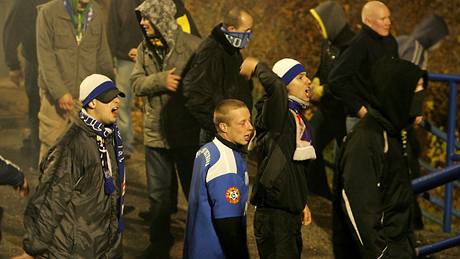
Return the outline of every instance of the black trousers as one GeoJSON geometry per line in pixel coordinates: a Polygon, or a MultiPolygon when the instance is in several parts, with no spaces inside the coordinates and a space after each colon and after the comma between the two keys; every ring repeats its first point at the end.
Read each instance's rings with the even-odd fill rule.
{"type": "Polygon", "coordinates": [[[28,100],[28,122],[30,129],[29,143],[26,144],[26,148],[27,148],[32,160],[32,164],[35,166],[38,165],[40,147],[38,123],[38,114],[40,107],[40,102],[38,82],[38,66],[36,63],[30,62],[27,59],[25,63],[24,76],[24,81],[26,93],[28,100]]]}
{"type": "Polygon", "coordinates": [[[261,259],[272,259],[279,258],[292,259],[301,257],[302,245],[301,225],[302,215],[289,213],[283,210],[267,208],[257,208],[255,212],[254,221],[254,231],[259,255],[261,259]]]}
{"type": "Polygon", "coordinates": [[[328,185],[323,155],[323,151],[328,144],[334,139],[339,147],[340,146],[345,135],[346,135],[345,114],[335,114],[330,112],[326,112],[320,108],[315,111],[310,123],[312,135],[312,145],[314,146],[316,154],[316,160],[312,160],[309,164],[309,167],[307,171],[307,182],[309,190],[310,191],[318,195],[326,198],[330,200],[332,199],[331,191],[328,185]]]}
{"type": "MultiPolygon", "coordinates": [[[[199,148],[197,147],[190,147],[176,148],[171,150],[172,157],[175,163],[177,171],[183,192],[187,200],[189,194],[195,155],[199,148]]],[[[177,212],[178,196],[178,182],[177,177],[172,176],[171,181],[171,197],[172,205],[171,212],[173,213],[177,212]]]]}

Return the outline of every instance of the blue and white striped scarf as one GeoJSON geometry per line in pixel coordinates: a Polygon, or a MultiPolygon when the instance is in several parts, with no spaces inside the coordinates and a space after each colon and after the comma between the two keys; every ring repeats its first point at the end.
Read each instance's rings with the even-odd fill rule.
{"type": "Polygon", "coordinates": [[[103,171],[104,177],[104,190],[107,195],[111,195],[115,190],[115,184],[113,178],[109,159],[106,147],[105,140],[112,134],[114,134],[116,159],[118,167],[118,182],[120,195],[117,199],[118,232],[121,233],[124,229],[123,209],[124,207],[124,198],[126,187],[125,170],[123,150],[122,139],[118,128],[115,123],[109,127],[105,127],[104,124],[93,118],[82,110],[79,115],[80,119],[97,134],[97,138],[103,171]]]}

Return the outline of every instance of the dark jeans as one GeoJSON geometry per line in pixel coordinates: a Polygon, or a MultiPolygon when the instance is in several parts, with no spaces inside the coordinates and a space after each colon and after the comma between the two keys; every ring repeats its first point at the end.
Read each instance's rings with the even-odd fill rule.
{"type": "Polygon", "coordinates": [[[193,168],[193,163],[195,156],[196,148],[187,148],[170,150],[162,148],[157,148],[145,147],[145,159],[147,179],[147,185],[150,203],[150,210],[152,217],[150,228],[150,239],[152,246],[161,249],[169,249],[173,242],[173,237],[170,231],[170,216],[177,204],[177,189],[176,166],[179,174],[182,187],[187,197],[190,188],[190,184],[193,168]],[[174,182],[176,187],[174,190],[174,182]]]}
{"type": "MultiPolygon", "coordinates": [[[[193,168],[194,161],[196,152],[198,151],[198,147],[185,147],[181,148],[177,148],[170,150],[177,169],[177,171],[183,192],[187,200],[189,194],[193,168]]],[[[177,177],[172,177],[171,190],[172,212],[177,212],[178,194],[178,184],[177,177]]]]}
{"type": "Polygon", "coordinates": [[[328,185],[323,155],[323,151],[328,144],[333,140],[335,140],[339,148],[343,139],[346,134],[345,121],[345,115],[342,116],[335,114],[326,113],[320,109],[316,110],[310,122],[312,135],[312,143],[315,149],[316,155],[316,160],[312,160],[309,165],[309,169],[307,171],[307,182],[309,190],[314,193],[330,200],[332,199],[331,191],[328,185]]]}
{"type": "Polygon", "coordinates": [[[39,151],[40,145],[38,131],[38,113],[40,108],[40,104],[39,89],[37,82],[38,74],[38,65],[34,63],[30,62],[26,60],[25,65],[25,71],[24,80],[25,88],[29,104],[28,107],[28,119],[30,130],[30,143],[27,143],[26,149],[30,155],[32,159],[33,164],[36,165],[38,164],[39,151]]]}
{"type": "Polygon", "coordinates": [[[300,258],[302,250],[301,219],[302,218],[301,214],[292,214],[282,210],[266,208],[257,208],[254,217],[254,233],[260,258],[265,259],[285,258],[288,259],[300,258]]]}

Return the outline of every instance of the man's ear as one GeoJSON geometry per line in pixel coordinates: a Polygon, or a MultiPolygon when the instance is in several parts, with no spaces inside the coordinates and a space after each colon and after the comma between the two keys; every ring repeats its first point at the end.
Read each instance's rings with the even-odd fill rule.
{"type": "Polygon", "coordinates": [[[227,133],[227,124],[223,122],[220,122],[218,126],[221,132],[226,133],[227,133]]]}
{"type": "Polygon", "coordinates": [[[96,105],[96,101],[94,99],[90,101],[87,106],[92,109],[95,109],[96,105]]]}

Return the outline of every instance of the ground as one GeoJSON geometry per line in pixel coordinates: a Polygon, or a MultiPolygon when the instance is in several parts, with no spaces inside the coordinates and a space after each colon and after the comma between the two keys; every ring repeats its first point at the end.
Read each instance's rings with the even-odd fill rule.
{"type": "MultiPolygon", "coordinates": [[[[24,138],[28,134],[27,123],[27,100],[22,87],[18,88],[9,83],[6,78],[0,78],[0,95],[3,99],[0,103],[0,154],[17,163],[21,166],[30,182],[32,194],[38,182],[38,173],[33,168],[28,158],[21,155],[19,149],[24,138]]],[[[142,144],[137,144],[135,153],[127,162],[127,184],[126,205],[134,206],[135,210],[127,215],[127,228],[124,234],[124,258],[135,258],[148,244],[148,225],[138,215],[139,211],[144,210],[148,206],[142,144]]],[[[317,197],[311,197],[310,204],[314,219],[311,225],[302,227],[304,249],[301,258],[333,258],[331,246],[331,206],[329,202],[317,197]]],[[[20,198],[11,187],[3,186],[0,189],[0,204],[4,209],[4,213],[1,227],[3,234],[3,239],[0,244],[0,259],[9,257],[21,253],[22,236],[24,232],[22,222],[22,215],[27,199],[20,198]]],[[[173,217],[172,227],[176,242],[171,252],[171,258],[181,258],[187,205],[182,192],[179,196],[179,210],[173,217]]],[[[251,258],[258,258],[253,232],[252,223],[254,208],[250,205],[248,213],[248,236],[251,258]]],[[[446,234],[425,231],[417,233],[418,245],[425,243],[430,243],[447,238],[446,234]]],[[[460,248],[453,248],[430,258],[458,258],[460,254],[460,248]]],[[[250,174],[254,174],[254,165],[250,162],[250,174]]]]}

